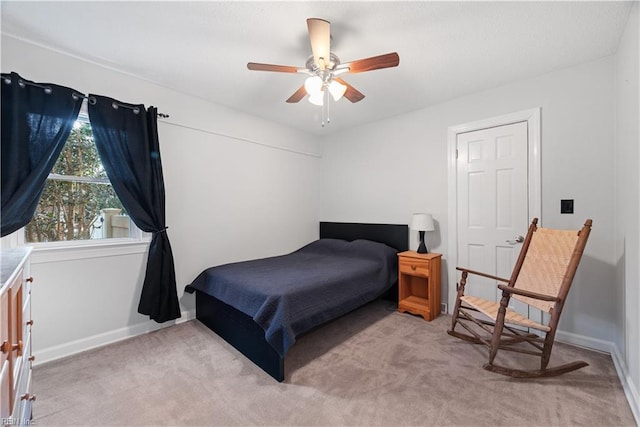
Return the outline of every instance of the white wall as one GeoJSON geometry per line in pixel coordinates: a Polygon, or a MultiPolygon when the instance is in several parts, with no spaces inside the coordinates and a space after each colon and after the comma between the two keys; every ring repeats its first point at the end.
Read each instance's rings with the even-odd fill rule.
{"type": "MultiPolygon", "coordinates": [[[[468,96],[435,106],[325,137],[322,167],[322,220],[357,220],[408,223],[412,212],[422,211],[431,212],[439,223],[437,232],[428,234],[428,246],[432,251],[447,254],[447,200],[447,127],[541,106],[542,126],[541,146],[542,164],[542,222],[545,227],[580,228],[587,217],[594,220],[593,231],[560,325],[563,331],[596,340],[610,341],[616,332],[617,309],[615,295],[620,292],[614,280],[615,260],[613,256],[613,193],[614,57],[604,59],[468,96]],[[560,215],[560,201],[564,198],[575,198],[575,215],[560,215]]],[[[443,295],[451,294],[446,287],[454,287],[456,278],[443,278],[443,295]]],[[[418,244],[413,235],[412,248],[418,244]]]]}
{"type": "Polygon", "coordinates": [[[640,142],[639,75],[639,49],[639,4],[635,2],[617,52],[616,71],[616,124],[615,181],[615,244],[616,282],[623,291],[617,295],[616,304],[619,308],[616,342],[628,368],[629,391],[636,403],[635,410],[636,419],[640,422],[640,316],[638,310],[640,303],[640,174],[638,168],[640,164],[640,142]]]}
{"type": "MultiPolygon", "coordinates": [[[[316,238],[318,234],[320,145],[315,137],[160,87],[136,78],[8,37],[2,36],[2,72],[15,71],[30,80],[57,83],[88,93],[106,95],[128,102],[157,106],[160,112],[170,114],[170,119],[160,119],[159,132],[166,189],[168,234],[174,251],[179,296],[184,314],[193,314],[193,295],[183,295],[183,289],[203,268],[221,263],[289,252],[316,238]]],[[[38,362],[147,330],[156,326],[136,311],[144,273],[146,253],[119,253],[104,257],[57,262],[46,262],[48,258],[36,252],[33,257],[32,274],[36,280],[33,286],[33,345],[38,362]]]]}

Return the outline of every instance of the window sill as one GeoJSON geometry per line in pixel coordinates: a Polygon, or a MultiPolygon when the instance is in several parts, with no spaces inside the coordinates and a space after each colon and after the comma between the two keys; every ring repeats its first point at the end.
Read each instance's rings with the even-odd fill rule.
{"type": "Polygon", "coordinates": [[[97,243],[84,241],[73,244],[66,243],[58,245],[44,244],[25,244],[33,247],[31,259],[31,264],[49,263],[53,262],[68,261],[118,256],[146,253],[152,236],[148,235],[138,239],[115,239],[97,243]]]}

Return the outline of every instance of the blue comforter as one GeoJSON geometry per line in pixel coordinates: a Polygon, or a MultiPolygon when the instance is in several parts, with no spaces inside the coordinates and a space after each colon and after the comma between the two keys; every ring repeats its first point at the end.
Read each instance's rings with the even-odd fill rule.
{"type": "Polygon", "coordinates": [[[295,342],[296,337],[325,322],[336,318],[376,298],[390,288],[397,279],[397,251],[384,244],[366,240],[347,241],[335,239],[320,239],[305,246],[291,254],[212,267],[202,272],[185,290],[190,293],[196,290],[212,296],[248,315],[265,330],[265,338],[282,357],[295,342]]]}

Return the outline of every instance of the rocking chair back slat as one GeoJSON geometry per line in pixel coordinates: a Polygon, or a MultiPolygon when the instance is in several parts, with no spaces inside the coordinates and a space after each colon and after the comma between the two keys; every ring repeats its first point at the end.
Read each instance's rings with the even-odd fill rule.
{"type": "MultiPolygon", "coordinates": [[[[569,289],[563,289],[562,285],[567,277],[571,272],[569,267],[575,250],[579,249],[577,245],[578,233],[574,230],[562,230],[548,229],[539,227],[534,233],[521,269],[515,283],[515,287],[521,289],[552,296],[558,296],[563,302],[569,289]]],[[[551,312],[556,303],[552,301],[544,301],[513,294],[514,298],[546,312],[551,312]]]]}

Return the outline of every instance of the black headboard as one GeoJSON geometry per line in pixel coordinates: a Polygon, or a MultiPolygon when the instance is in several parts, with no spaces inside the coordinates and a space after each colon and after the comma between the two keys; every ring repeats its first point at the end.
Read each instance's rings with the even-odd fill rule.
{"type": "Polygon", "coordinates": [[[358,239],[365,239],[382,243],[392,247],[400,251],[406,251],[409,247],[408,225],[388,224],[354,223],[334,222],[320,222],[320,238],[333,238],[346,240],[350,241],[358,239]]]}

